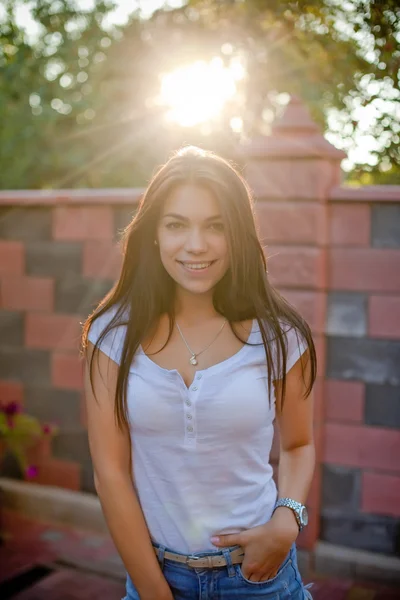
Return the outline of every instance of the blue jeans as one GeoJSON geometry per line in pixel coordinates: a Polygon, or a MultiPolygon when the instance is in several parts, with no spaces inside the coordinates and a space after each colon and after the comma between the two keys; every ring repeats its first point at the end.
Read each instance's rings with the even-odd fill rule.
{"type": "MultiPolygon", "coordinates": [[[[196,557],[208,554],[224,554],[227,561],[227,566],[210,569],[194,568],[164,558],[164,552],[170,548],[154,544],[157,549],[160,566],[172,592],[174,600],[249,600],[253,599],[264,600],[312,600],[312,596],[303,583],[298,569],[296,548],[294,544],[276,576],[269,580],[261,582],[252,582],[244,578],[241,571],[241,565],[232,565],[228,548],[211,552],[196,553],[196,557]]],[[[140,600],[140,597],[128,575],[126,585],[126,595],[122,600],[140,600]]]]}

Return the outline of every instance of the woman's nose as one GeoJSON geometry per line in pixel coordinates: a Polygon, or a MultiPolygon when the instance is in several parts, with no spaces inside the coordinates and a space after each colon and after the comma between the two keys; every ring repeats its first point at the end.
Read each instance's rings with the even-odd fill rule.
{"type": "Polygon", "coordinates": [[[192,252],[205,252],[207,249],[206,235],[198,229],[194,229],[189,232],[186,241],[185,247],[187,251],[192,252]]]}

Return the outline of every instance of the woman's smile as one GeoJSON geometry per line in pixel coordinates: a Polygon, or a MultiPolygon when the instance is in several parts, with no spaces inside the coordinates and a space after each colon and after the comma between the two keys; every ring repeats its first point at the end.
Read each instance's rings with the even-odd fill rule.
{"type": "Polygon", "coordinates": [[[210,268],[215,264],[216,260],[198,262],[188,261],[180,261],[176,261],[188,272],[192,275],[199,275],[204,274],[209,272],[210,268]]]}

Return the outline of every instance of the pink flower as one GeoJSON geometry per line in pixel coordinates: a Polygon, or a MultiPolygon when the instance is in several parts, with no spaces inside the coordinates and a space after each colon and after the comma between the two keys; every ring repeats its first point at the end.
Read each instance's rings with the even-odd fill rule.
{"type": "Polygon", "coordinates": [[[25,472],[25,474],[28,479],[32,479],[36,477],[38,473],[38,469],[35,465],[32,465],[28,466],[25,472]]]}
{"type": "Polygon", "coordinates": [[[42,430],[44,434],[50,434],[52,432],[52,428],[51,425],[47,424],[45,424],[42,426],[42,430]]]}
{"type": "Polygon", "coordinates": [[[20,404],[14,401],[7,403],[6,405],[1,407],[2,412],[3,412],[9,417],[15,416],[15,415],[20,413],[22,411],[21,406],[20,404]]]}

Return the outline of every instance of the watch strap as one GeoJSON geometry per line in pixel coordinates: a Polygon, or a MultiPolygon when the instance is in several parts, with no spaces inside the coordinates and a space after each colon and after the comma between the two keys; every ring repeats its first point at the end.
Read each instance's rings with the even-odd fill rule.
{"type": "Polygon", "coordinates": [[[283,506],[288,508],[292,510],[294,514],[300,531],[303,529],[303,524],[300,517],[301,510],[306,507],[304,505],[290,498],[281,498],[275,503],[274,511],[279,507],[283,506]]]}

